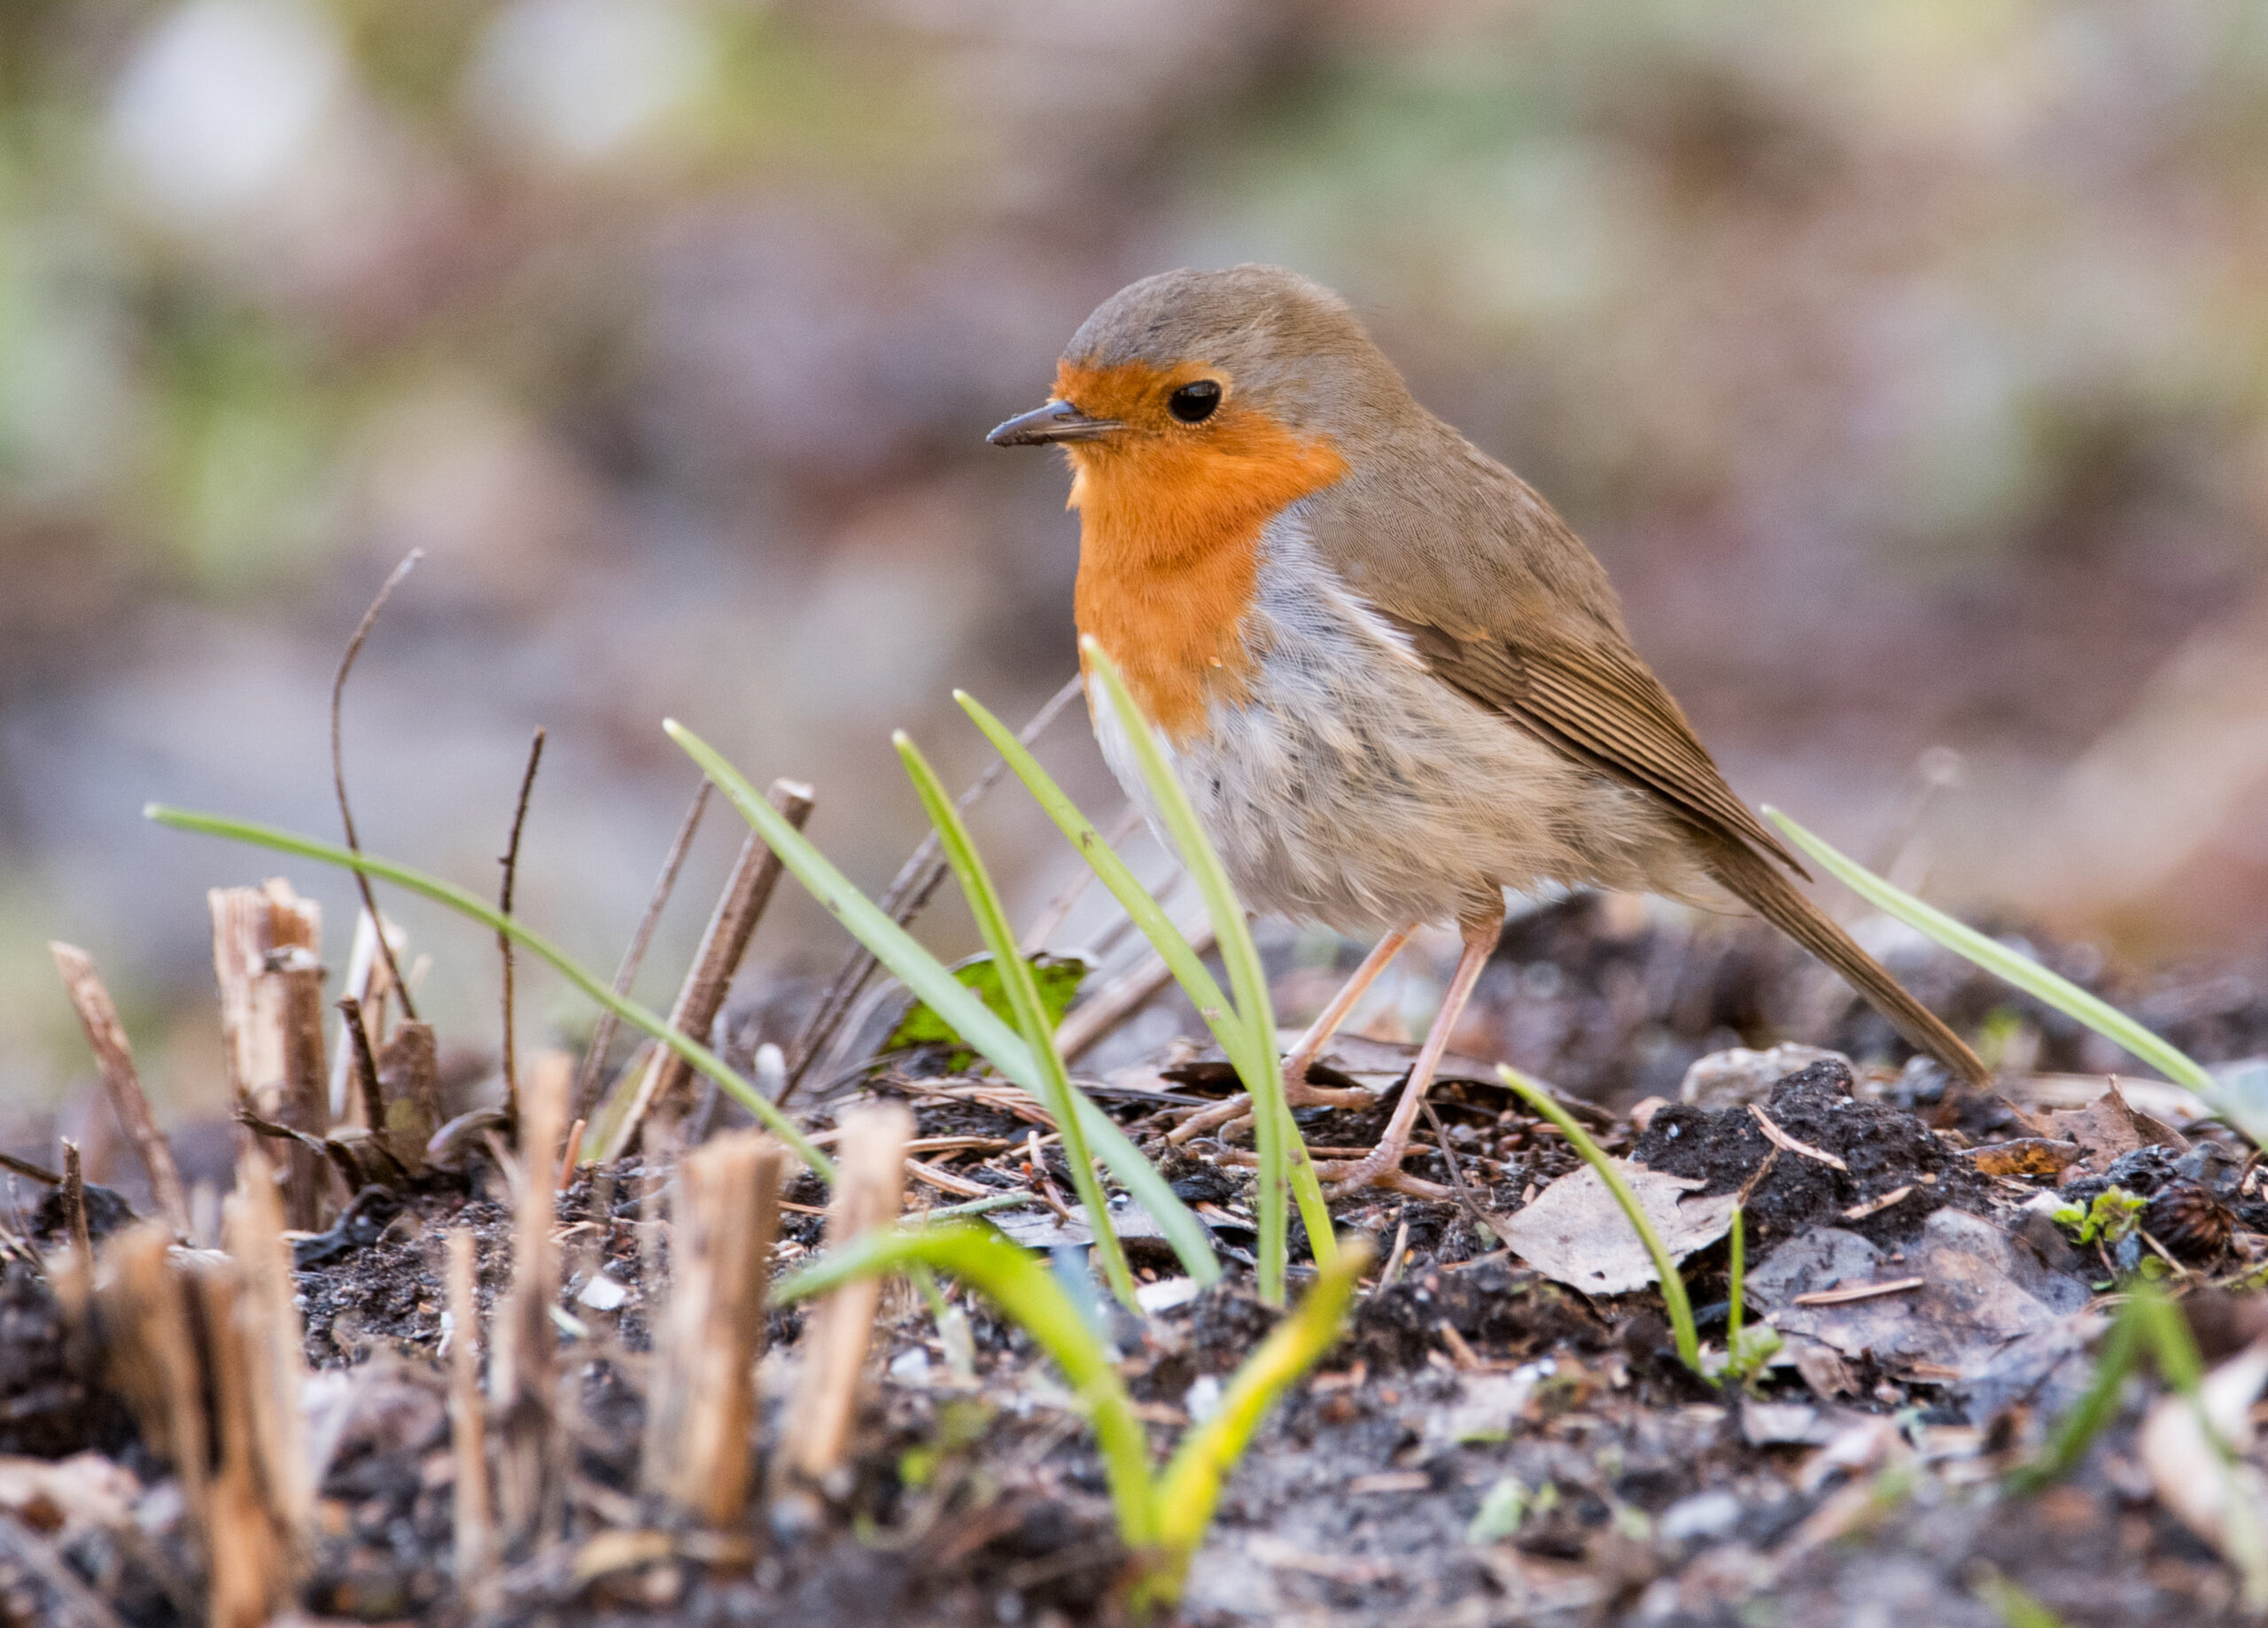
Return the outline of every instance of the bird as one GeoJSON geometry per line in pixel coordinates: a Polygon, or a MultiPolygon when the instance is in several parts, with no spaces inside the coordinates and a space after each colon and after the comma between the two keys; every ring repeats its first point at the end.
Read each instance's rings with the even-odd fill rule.
{"type": "MultiPolygon", "coordinates": [[[[1605,568],[1539,492],[1421,405],[1346,300],[1308,276],[1273,266],[1169,271],[1132,283],[1094,309],[1060,355],[1050,399],[989,432],[997,446],[1058,446],[1068,457],[1080,542],[1074,599],[1091,718],[1115,776],[1160,828],[1146,781],[1084,654],[1090,641],[1106,652],[1156,734],[1247,906],[1355,937],[1382,936],[1284,1060],[1286,1093],[1295,1104],[1370,1105],[1370,1096],[1310,1085],[1307,1070],[1376,979],[1421,927],[1456,924],[1461,956],[1382,1136],[1362,1158],[1317,1162],[1335,1195],[1417,1182],[1400,1170],[1417,1114],[1505,920],[1505,895],[1587,888],[1651,893],[1713,910],[1744,903],[1837,971],[1912,1043],[1971,1086],[1991,1078],[1974,1051],[1797,888],[1801,864],[1731,789],[1674,698],[1635,651],[1605,568]]],[[[1234,1103],[1177,1126],[1176,1138],[1227,1121],[1234,1103]]]]}

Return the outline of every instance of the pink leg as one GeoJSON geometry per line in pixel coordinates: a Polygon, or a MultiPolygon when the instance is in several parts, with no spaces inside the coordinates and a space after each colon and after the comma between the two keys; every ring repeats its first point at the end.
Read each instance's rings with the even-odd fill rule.
{"type": "Polygon", "coordinates": [[[1336,1034],[1358,1003],[1406,944],[1415,930],[1415,924],[1391,932],[1382,938],[1284,1058],[1283,1074],[1287,1093],[1296,1093],[1306,1086],[1309,1066],[1336,1034]]]}
{"type": "Polygon", "coordinates": [[[1408,1148],[1411,1129],[1448,1043],[1500,934],[1503,920],[1501,904],[1483,920],[1468,920],[1461,924],[1464,950],[1443,1002],[1418,1055],[1386,1133],[1377,1147],[1362,1159],[1346,1165],[1319,1165],[1317,1172],[1336,1182],[1331,1196],[1342,1198],[1396,1171],[1408,1148]]]}
{"type": "MultiPolygon", "coordinates": [[[[1307,1069],[1348,1018],[1352,1010],[1408,942],[1415,929],[1414,924],[1388,933],[1369,954],[1284,1059],[1283,1074],[1287,1099],[1295,1106],[1326,1105],[1359,1107],[1368,1106],[1371,1099],[1368,1092],[1329,1090],[1307,1085],[1307,1069]]],[[[1169,1133],[1169,1140],[1178,1144],[1248,1113],[1249,1099],[1241,1094],[1192,1115],[1169,1133]]]]}

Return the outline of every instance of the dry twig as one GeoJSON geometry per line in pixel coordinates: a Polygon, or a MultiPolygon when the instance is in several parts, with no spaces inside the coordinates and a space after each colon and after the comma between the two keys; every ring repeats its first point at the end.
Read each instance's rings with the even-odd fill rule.
{"type": "Polygon", "coordinates": [[[117,1118],[137,1149],[156,1204],[180,1238],[189,1237],[190,1219],[186,1199],[168,1144],[158,1128],[137,1074],[127,1037],[112,999],[85,952],[61,942],[50,942],[50,948],[97,1058],[117,1118]]]}
{"type": "Polygon", "coordinates": [[[0,1151],[0,1168],[50,1187],[59,1186],[64,1179],[61,1174],[16,1155],[0,1151]]]}
{"type": "Polygon", "coordinates": [[[59,1622],[75,1628],[128,1628],[124,1621],[79,1575],[57,1551],[53,1543],[10,1513],[0,1511],[0,1554],[13,1557],[24,1568],[36,1574],[43,1586],[53,1595],[63,1615],[59,1622]]]}
{"type": "MultiPolygon", "coordinates": [[[[702,818],[712,786],[704,777],[697,787],[664,862],[640,920],[617,968],[610,988],[617,996],[626,996],[634,981],[702,818]]],[[[618,1024],[617,1013],[610,1007],[600,1012],[577,1075],[570,1111],[587,1118],[594,1105],[601,1074],[618,1024]]]]}
{"type": "Polygon", "coordinates": [[[1814,1160],[1847,1174],[1849,1167],[1840,1157],[1798,1140],[1783,1129],[1757,1104],[1750,1103],[1747,1109],[1768,1141],[1776,1147],[1793,1154],[1814,1160]]]}
{"type": "Polygon", "coordinates": [[[385,1105],[382,1081],[359,1000],[349,996],[335,1003],[346,1026],[366,1125],[374,1135],[382,1135],[385,1127],[385,1105]]]}
{"type": "MultiPolygon", "coordinates": [[[[1028,957],[1044,952],[1078,903],[1097,879],[1098,873],[1091,865],[1082,864],[1069,882],[1053,897],[1028,930],[1019,948],[1028,957]]],[[[1139,806],[1129,806],[1104,839],[1106,845],[1115,850],[1130,838],[1145,821],[1139,806]]]]}
{"type": "MultiPolygon", "coordinates": [[[[330,712],[331,756],[335,794],[341,818],[346,846],[360,857],[359,837],[351,811],[344,772],[341,714],[344,690],[352,669],[377,619],[394,590],[423,557],[422,549],[412,549],[384,582],[350,639],[335,674],[330,712]]],[[[377,953],[383,959],[407,1019],[415,1020],[416,1016],[408,987],[395,959],[368,874],[358,869],[353,872],[358,891],[375,933],[377,953]]]]}
{"type": "MultiPolygon", "coordinates": [[[[798,1035],[781,1101],[791,1097],[828,1046],[880,963],[862,944],[851,950],[798,1035]]],[[[939,857],[940,840],[933,829],[909,857],[879,904],[902,927],[920,913],[949,872],[949,864],[939,857]]],[[[1082,689],[1082,679],[1075,675],[1049,699],[1020,732],[1018,740],[1029,746],[1082,689]]],[[[1005,770],[1005,762],[996,754],[956,803],[964,813],[983,796],[1005,770]]]]}
{"type": "MultiPolygon", "coordinates": [[[[1067,1063],[1076,1059],[1144,1007],[1172,981],[1172,973],[1161,957],[1152,952],[1135,968],[1067,1014],[1057,1032],[1057,1047],[1067,1063]]],[[[1201,957],[1214,950],[1217,939],[1209,923],[1185,934],[1193,951],[1201,957]]]]}
{"type": "MultiPolygon", "coordinates": [[[[696,1040],[707,1040],[733,979],[783,868],[777,855],[753,832],[743,843],[671,1013],[671,1026],[696,1040]]],[[[690,1067],[675,1051],[657,1050],[611,1144],[616,1153],[630,1146],[656,1100],[676,1102],[692,1076],[690,1067]]],[[[812,787],[785,779],[773,780],[767,796],[773,807],[800,829],[813,807],[812,787]]]]}
{"type": "MultiPolygon", "coordinates": [[[[509,936],[500,930],[496,937],[501,961],[501,1015],[502,1045],[501,1067],[505,1093],[504,1111],[510,1131],[517,1136],[520,1120],[520,1095],[517,1055],[515,1011],[515,955],[509,936]]],[[[498,910],[502,916],[511,917],[520,845],[532,789],[548,734],[540,725],[535,729],[519,790],[507,849],[499,862],[502,869],[498,910]]]]}

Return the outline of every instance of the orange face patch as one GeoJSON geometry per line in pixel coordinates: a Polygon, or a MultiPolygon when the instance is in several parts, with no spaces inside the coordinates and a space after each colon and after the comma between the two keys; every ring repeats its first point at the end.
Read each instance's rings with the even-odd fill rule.
{"type": "Polygon", "coordinates": [[[1281,508],[1340,479],[1348,465],[1325,439],[1302,439],[1266,413],[1239,404],[1231,382],[1220,370],[1191,362],[1163,369],[1138,361],[1100,369],[1063,363],[1054,393],[1091,417],[1116,420],[1126,427],[1104,438],[1067,446],[1075,472],[1069,503],[1082,516],[1081,557],[1075,598],[1076,625],[1109,652],[1147,716],[1178,743],[1201,728],[1208,706],[1216,693],[1240,699],[1247,692],[1254,659],[1244,639],[1244,621],[1256,586],[1260,531],[1281,508]],[[1218,379],[1226,393],[1212,415],[1195,426],[1175,421],[1166,405],[1171,391],[1198,378],[1218,379]]]}

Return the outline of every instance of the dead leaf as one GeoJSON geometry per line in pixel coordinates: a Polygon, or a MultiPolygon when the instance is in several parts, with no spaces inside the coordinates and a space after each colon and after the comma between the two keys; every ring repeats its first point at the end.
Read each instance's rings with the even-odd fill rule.
{"type": "Polygon", "coordinates": [[[571,1577],[579,1585],[609,1575],[668,1559],[672,1552],[672,1539],[668,1531],[648,1529],[617,1529],[602,1531],[581,1546],[572,1560],[571,1577]]]}
{"type": "MultiPolygon", "coordinates": [[[[1093,1234],[1083,1205],[1074,1204],[1068,1208],[1068,1221],[1060,1220],[1048,1211],[1037,1209],[996,1212],[989,1218],[994,1226],[1014,1241],[1029,1248],[1083,1247],[1093,1243],[1093,1234]]],[[[1121,1195],[1110,1203],[1114,1230],[1122,1240],[1165,1240],[1166,1235],[1161,1226],[1141,1203],[1121,1195]]]]}
{"type": "Polygon", "coordinates": [[[1783,1333],[1783,1351],[1814,1396],[1825,1401],[1859,1393],[1859,1380],[1841,1354],[1822,1342],[1802,1336],[1783,1333]]]}
{"type": "Polygon", "coordinates": [[[2169,1392],[2153,1404],[2139,1437],[2139,1454],[2151,1476],[2159,1502],[2227,1559],[2246,1578],[2248,1601],[2268,1599],[2268,1477],[2245,1457],[2253,1442],[2251,1407],[2268,1381],[2268,1342],[2260,1340],[2208,1373],[2196,1399],[2169,1392]],[[2207,1425],[2236,1456],[2233,1461],[2207,1434],[2207,1425]]]}
{"type": "Polygon", "coordinates": [[[2077,1142],[2036,1138],[2023,1138],[1984,1145],[1970,1151],[1968,1156],[1979,1174],[1996,1176],[2055,1176],[2081,1159],[2084,1151],[2077,1142]]]}
{"type": "Polygon", "coordinates": [[[1834,1438],[1835,1427],[1816,1406],[1800,1402],[1766,1403],[1749,1399],[1741,1407],[1740,1424],[1744,1438],[1752,1446],[1781,1445],[1822,1446],[1834,1438]]]}
{"type": "Polygon", "coordinates": [[[39,1532],[50,1533],[67,1525],[125,1529],[133,1525],[135,1504],[143,1489],[131,1471],[93,1452],[83,1452],[60,1461],[0,1456],[0,1509],[39,1532]]]}
{"type": "MultiPolygon", "coordinates": [[[[1658,1281],[1651,1257],[1609,1189],[1588,1165],[1555,1181],[1518,1213],[1491,1224],[1515,1253],[1542,1274],[1590,1295],[1616,1295],[1633,1291],[1658,1281]]],[[[1728,1193],[1701,1199],[1683,1197],[1704,1183],[1617,1159],[1612,1164],[1630,1185],[1674,1263],[1726,1235],[1737,1195],[1728,1193]]]]}
{"type": "Polygon", "coordinates": [[[2056,1132],[2076,1143],[2088,1168],[2100,1174],[2118,1158],[2144,1146],[2163,1146],[2178,1153],[2188,1151],[2188,1141],[2163,1122],[2131,1106],[2114,1077],[2100,1097],[2081,1109],[2051,1112],[2047,1117],[2056,1132]]]}
{"type": "Polygon", "coordinates": [[[1810,1335],[1850,1357],[1872,1357],[1897,1373],[1967,1376],[1981,1374],[2008,1343],[2050,1326],[2084,1306],[2089,1294],[2083,1280],[2050,1271],[2002,1229],[1964,1212],[1945,1208],[1931,1213],[1921,1234],[1895,1258],[1858,1234],[1834,1228],[1819,1229],[1781,1245],[1748,1278],[1748,1298],[1785,1333],[1810,1335]],[[1798,1304],[1799,1298],[1917,1277],[1924,1280],[1917,1289],[1827,1304],[1798,1304]]]}

